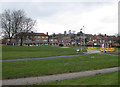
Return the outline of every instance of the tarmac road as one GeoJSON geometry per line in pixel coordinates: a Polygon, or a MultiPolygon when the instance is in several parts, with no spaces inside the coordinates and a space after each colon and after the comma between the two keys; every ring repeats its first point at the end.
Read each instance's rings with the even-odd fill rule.
{"type": "Polygon", "coordinates": [[[26,58],[18,59],[14,59],[0,60],[1,61],[5,62],[10,61],[20,61],[31,60],[35,60],[48,59],[53,59],[58,58],[71,57],[81,56],[86,55],[100,53],[100,51],[98,50],[86,50],[88,51],[84,54],[76,55],[68,55],[56,56],[46,57],[32,58],[26,58]]]}

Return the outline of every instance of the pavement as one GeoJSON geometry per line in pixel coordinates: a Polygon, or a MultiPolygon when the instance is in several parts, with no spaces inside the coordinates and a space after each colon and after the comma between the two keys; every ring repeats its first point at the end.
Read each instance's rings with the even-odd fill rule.
{"type": "Polygon", "coordinates": [[[36,60],[49,59],[54,59],[68,57],[73,57],[86,55],[100,53],[100,51],[98,50],[86,50],[88,51],[83,53],[85,54],[73,55],[67,55],[57,56],[45,57],[33,58],[29,58],[15,59],[10,59],[4,60],[0,60],[0,62],[3,61],[3,62],[12,61],[19,61],[32,60],[36,60]]]}
{"type": "Polygon", "coordinates": [[[98,50],[91,50],[87,49],[87,54],[89,54],[100,53],[102,51],[98,50]]]}
{"type": "Polygon", "coordinates": [[[2,85],[31,85],[38,84],[42,83],[55,81],[62,80],[70,79],[75,78],[89,76],[95,75],[99,74],[112,72],[120,70],[120,67],[112,67],[114,68],[109,68],[96,70],[92,70],[79,72],[67,73],[60,74],[50,75],[44,76],[32,77],[22,78],[14,79],[2,80],[2,85]]]}

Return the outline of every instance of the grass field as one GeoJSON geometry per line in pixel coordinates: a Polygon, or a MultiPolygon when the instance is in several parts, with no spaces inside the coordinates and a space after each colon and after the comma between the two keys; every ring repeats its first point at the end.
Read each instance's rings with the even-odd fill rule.
{"type": "Polygon", "coordinates": [[[43,83],[39,85],[118,85],[118,72],[111,72],[113,73],[108,73],[91,76],[85,77],[74,78],[76,79],[63,80],[54,82],[43,83]]]}
{"type": "Polygon", "coordinates": [[[105,54],[109,54],[118,55],[118,52],[108,52],[105,54]]]}
{"type": "MultiPolygon", "coordinates": [[[[25,58],[40,57],[52,56],[65,55],[79,54],[81,53],[77,53],[76,50],[78,48],[80,49],[80,47],[74,47],[67,48],[53,47],[49,46],[43,47],[45,46],[37,47],[28,47],[22,46],[24,47],[18,46],[2,46],[2,59],[10,59],[25,58]]],[[[83,50],[83,52],[85,52],[88,50],[83,50]]]]}
{"type": "Polygon", "coordinates": [[[55,74],[59,73],[76,72],[80,71],[91,70],[105,68],[118,66],[118,57],[116,56],[105,55],[99,54],[89,54],[91,55],[87,55],[75,57],[64,58],[56,59],[39,60],[20,61],[7,62],[3,62],[2,65],[2,73],[3,79],[13,78],[24,77],[34,76],[47,75],[55,74]]]}

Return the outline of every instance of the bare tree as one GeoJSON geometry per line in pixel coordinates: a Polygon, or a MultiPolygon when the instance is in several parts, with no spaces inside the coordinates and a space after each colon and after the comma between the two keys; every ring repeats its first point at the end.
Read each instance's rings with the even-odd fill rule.
{"type": "Polygon", "coordinates": [[[21,19],[22,21],[23,15],[23,14],[21,10],[15,11],[5,10],[3,14],[1,16],[1,20],[2,30],[5,36],[7,36],[8,39],[9,37],[9,43],[11,43],[11,39],[14,37],[17,32],[18,28],[18,24],[19,26],[21,19]]]}
{"type": "Polygon", "coordinates": [[[22,40],[25,34],[26,33],[32,30],[33,27],[35,23],[35,21],[30,18],[27,18],[24,11],[22,10],[15,10],[9,11],[11,10],[5,10],[1,16],[1,22],[2,28],[4,35],[8,36],[6,37],[10,39],[9,42],[10,44],[13,37],[14,39],[15,37],[21,39],[21,46],[22,44],[22,40]],[[24,31],[24,35],[23,33],[24,31]]]}
{"type": "Polygon", "coordinates": [[[24,18],[24,20],[19,24],[21,24],[19,28],[18,34],[16,36],[17,39],[20,39],[20,43],[21,47],[23,43],[23,39],[29,38],[27,39],[33,39],[34,34],[32,33],[34,32],[31,32],[33,28],[34,24],[35,26],[35,21],[30,18],[24,18]]]}

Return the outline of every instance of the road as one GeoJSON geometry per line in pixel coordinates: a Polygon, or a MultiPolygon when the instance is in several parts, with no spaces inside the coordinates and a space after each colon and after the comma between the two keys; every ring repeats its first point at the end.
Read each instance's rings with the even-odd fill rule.
{"type": "Polygon", "coordinates": [[[68,55],[56,56],[46,57],[32,58],[26,58],[18,59],[14,59],[0,60],[1,61],[5,62],[10,61],[19,61],[32,60],[36,60],[49,59],[61,58],[68,57],[73,57],[86,55],[100,53],[100,51],[96,50],[88,50],[87,53],[78,55],[68,55]]]}

